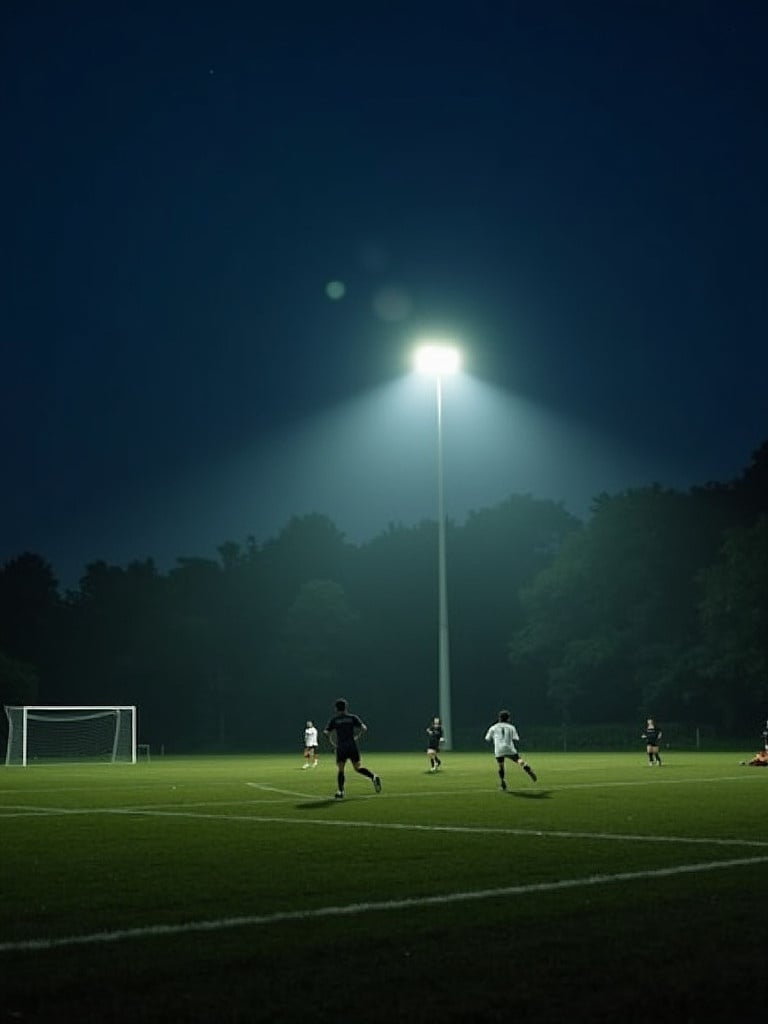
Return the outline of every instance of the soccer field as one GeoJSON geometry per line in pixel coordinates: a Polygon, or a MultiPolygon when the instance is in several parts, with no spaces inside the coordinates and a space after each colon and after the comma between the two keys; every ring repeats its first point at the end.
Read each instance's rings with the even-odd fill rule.
{"type": "Polygon", "coordinates": [[[745,753],[671,753],[662,768],[650,768],[643,754],[530,754],[538,784],[509,763],[507,792],[500,792],[491,754],[445,754],[443,769],[430,775],[425,756],[366,752],[365,761],[383,777],[382,794],[349,770],[346,800],[334,801],[335,767],[327,754],[316,769],[301,771],[301,757],[161,758],[131,766],[5,768],[0,774],[0,966],[3,1021],[250,1021],[387,1022],[425,1016],[451,1021],[693,1020],[704,1015],[759,1016],[766,1003],[766,908],[768,904],[768,769],[738,766],[745,753]]]}

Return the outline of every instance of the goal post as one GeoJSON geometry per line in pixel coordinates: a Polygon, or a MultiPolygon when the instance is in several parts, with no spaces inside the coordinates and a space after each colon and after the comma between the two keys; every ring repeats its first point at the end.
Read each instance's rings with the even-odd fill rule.
{"type": "Polygon", "coordinates": [[[137,719],[135,706],[24,705],[20,706],[4,706],[8,722],[8,734],[5,765],[56,764],[137,763],[137,719]]]}

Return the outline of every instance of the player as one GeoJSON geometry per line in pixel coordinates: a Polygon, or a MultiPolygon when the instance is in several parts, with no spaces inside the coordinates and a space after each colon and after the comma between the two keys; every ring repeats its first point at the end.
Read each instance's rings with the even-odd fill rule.
{"type": "Polygon", "coordinates": [[[301,770],[306,770],[311,767],[316,768],[318,764],[318,731],[311,720],[307,720],[304,735],[304,763],[301,770]]]}
{"type": "Polygon", "coordinates": [[[768,751],[768,720],[767,720],[764,727],[762,731],[763,747],[765,751],[768,751]]]}
{"type": "Polygon", "coordinates": [[[439,756],[440,746],[443,741],[443,729],[439,717],[434,717],[431,724],[426,729],[429,736],[427,754],[430,764],[430,771],[435,772],[441,766],[442,762],[439,756]]]}
{"type": "Polygon", "coordinates": [[[486,742],[494,741],[494,754],[497,763],[501,789],[506,791],[507,787],[505,776],[505,759],[509,759],[520,766],[533,781],[537,782],[537,776],[530,766],[520,756],[516,748],[515,744],[519,742],[519,735],[515,727],[510,721],[510,713],[506,710],[501,710],[498,715],[498,721],[487,730],[485,737],[486,742]]]}
{"type": "Polygon", "coordinates": [[[739,765],[762,766],[768,767],[768,749],[764,749],[757,752],[749,762],[741,761],[739,765]]]}
{"type": "Polygon", "coordinates": [[[335,712],[323,731],[330,744],[336,748],[337,780],[338,788],[335,794],[335,799],[342,799],[345,794],[345,763],[350,760],[355,771],[371,780],[376,793],[380,793],[382,786],[380,777],[367,768],[362,766],[357,741],[359,737],[367,731],[367,726],[358,716],[348,712],[348,702],[342,698],[335,701],[335,712]]]}
{"type": "Polygon", "coordinates": [[[652,718],[648,718],[645,729],[641,737],[646,743],[646,748],[650,766],[656,765],[661,766],[662,764],[659,751],[659,742],[662,737],[662,731],[656,725],[652,718]]]}

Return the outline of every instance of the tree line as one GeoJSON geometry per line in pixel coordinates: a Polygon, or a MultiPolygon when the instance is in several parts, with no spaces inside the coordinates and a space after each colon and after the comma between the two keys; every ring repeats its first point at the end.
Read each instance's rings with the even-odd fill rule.
{"type": "MultiPolygon", "coordinates": [[[[161,572],[151,558],[119,567],[100,560],[87,565],[77,587],[62,593],[52,567],[40,553],[22,552],[0,568],[0,699],[3,704],[137,704],[141,740],[171,752],[298,749],[307,717],[324,725],[334,699],[343,694],[370,724],[369,744],[385,749],[420,748],[427,723],[437,712],[437,524],[429,520],[411,527],[394,524],[365,544],[350,544],[326,515],[295,516],[273,539],[222,543],[215,558],[179,557],[171,570],[161,572]]],[[[446,527],[454,745],[469,750],[502,705],[527,727],[570,727],[645,719],[709,725],[723,736],[752,734],[768,714],[768,442],[764,443],[738,479],[679,491],[651,485],[596,497],[584,522],[553,502],[518,494],[446,527]]]]}

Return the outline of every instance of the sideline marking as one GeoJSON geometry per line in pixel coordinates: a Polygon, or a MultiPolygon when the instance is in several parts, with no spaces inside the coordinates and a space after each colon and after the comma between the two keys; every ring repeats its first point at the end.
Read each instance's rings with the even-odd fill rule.
{"type": "Polygon", "coordinates": [[[451,893],[433,896],[325,907],[309,910],[286,911],[267,914],[225,918],[171,925],[154,925],[56,938],[32,939],[0,943],[0,953],[45,950],[122,941],[128,939],[186,934],[193,932],[214,932],[238,927],[276,924],[291,921],[302,921],[332,917],[354,916],[370,912],[408,909],[546,892],[698,873],[729,868],[752,866],[768,862],[768,856],[708,862],[637,872],[625,872],[612,875],[600,875],[484,890],[451,893]]]}

